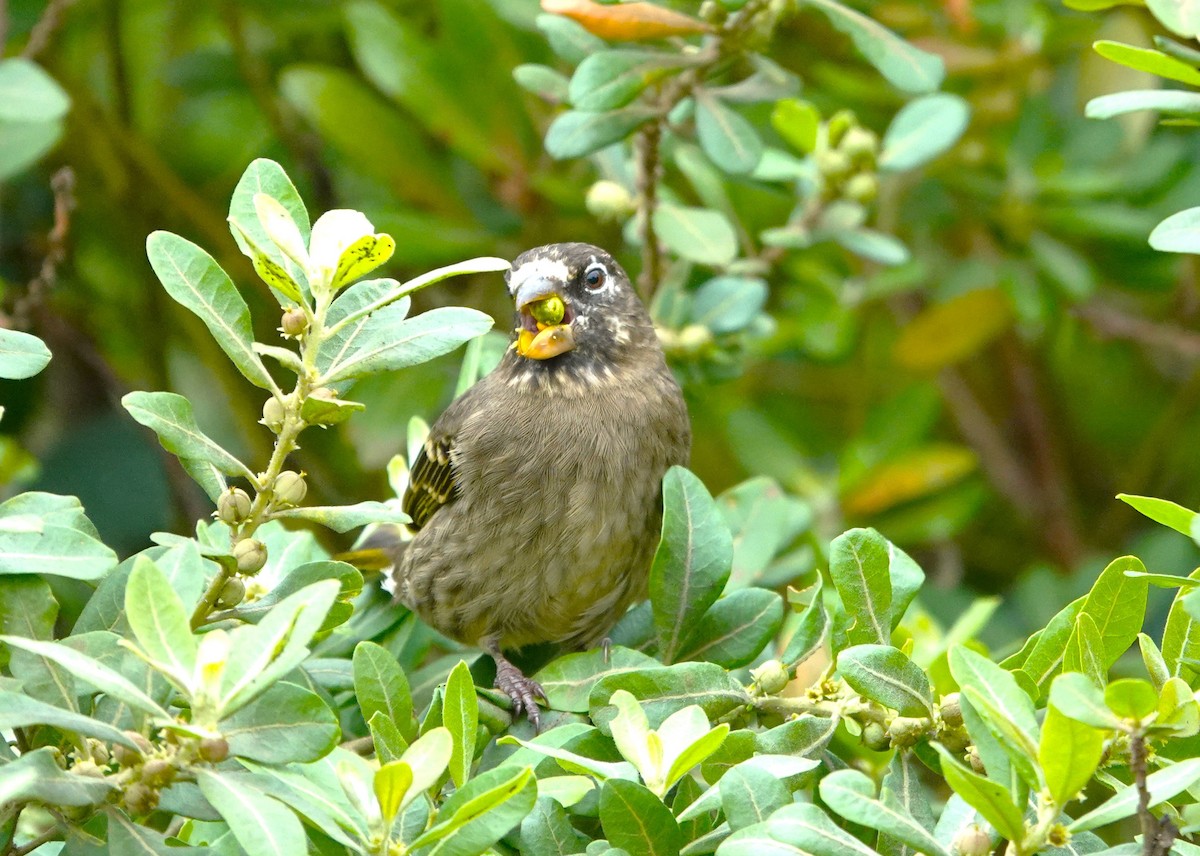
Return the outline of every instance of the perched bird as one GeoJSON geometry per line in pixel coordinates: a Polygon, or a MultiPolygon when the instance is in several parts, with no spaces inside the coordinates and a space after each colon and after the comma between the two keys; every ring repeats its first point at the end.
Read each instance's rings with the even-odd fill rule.
{"type": "Polygon", "coordinates": [[[645,596],[649,569],[661,526],[661,480],[668,467],[688,462],[691,427],[682,394],[665,361],[653,324],[625,272],[607,252],[585,243],[563,243],[534,248],[518,256],[505,278],[517,312],[513,343],[496,369],[455,400],[434,424],[414,464],[403,504],[415,535],[395,557],[396,597],[444,635],[481,648],[497,662],[496,684],[537,726],[542,688],[505,658],[503,651],[548,641],[579,650],[597,645],[631,604],[645,596]]]}

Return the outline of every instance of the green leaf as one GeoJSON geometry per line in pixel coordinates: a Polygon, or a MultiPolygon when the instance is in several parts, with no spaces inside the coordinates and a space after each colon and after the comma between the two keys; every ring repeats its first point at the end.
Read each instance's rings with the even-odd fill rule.
{"type": "Polygon", "coordinates": [[[593,759],[561,748],[545,741],[541,742],[524,741],[511,735],[505,735],[497,740],[498,745],[519,745],[525,749],[557,760],[562,768],[568,772],[580,774],[590,774],[601,780],[612,778],[636,779],[638,774],[634,765],[628,762],[612,762],[593,759]]]}
{"type": "MultiPolygon", "coordinates": [[[[1162,656],[1172,676],[1182,677],[1190,683],[1198,671],[1194,661],[1200,660],[1200,622],[1188,613],[1185,602],[1188,590],[1184,588],[1177,593],[1170,608],[1163,630],[1161,649],[1162,656]]],[[[1200,568],[1190,574],[1188,578],[1194,580],[1200,580],[1200,568]]]]}
{"type": "Polygon", "coordinates": [[[368,726],[373,742],[377,759],[383,764],[400,759],[407,748],[408,743],[392,719],[381,711],[377,711],[368,719],[368,726]]]}
{"type": "Polygon", "coordinates": [[[719,510],[704,485],[694,474],[682,467],[672,467],[663,478],[663,524],[661,540],[654,557],[650,573],[649,590],[659,642],[659,658],[668,663],[676,659],[690,630],[720,595],[729,576],[732,560],[732,538],[719,510]]]}
{"type": "Polygon", "coordinates": [[[372,314],[365,322],[354,346],[329,366],[319,383],[328,385],[386,371],[391,371],[424,362],[449,352],[467,341],[488,331],[493,323],[490,317],[475,310],[461,307],[440,307],[407,319],[407,305],[392,304],[372,314]]]}
{"type": "Polygon", "coordinates": [[[950,149],[964,133],[970,120],[970,107],[961,97],[947,93],[935,93],[911,101],[896,114],[884,135],[878,165],[881,171],[903,171],[915,168],[929,162],[950,149]]]}
{"type": "Polygon", "coordinates": [[[1090,725],[1068,716],[1052,704],[1047,709],[1038,750],[1038,760],[1043,770],[1049,793],[1058,806],[1063,806],[1073,799],[1088,784],[1102,757],[1104,742],[1104,733],[1090,725]]]}
{"type": "Polygon", "coordinates": [[[1064,715],[1096,728],[1111,730],[1121,727],[1121,723],[1105,702],[1103,693],[1091,679],[1080,673],[1065,673],[1055,678],[1050,688],[1049,703],[1064,715]]]}
{"type": "Polygon", "coordinates": [[[0,121],[0,180],[5,180],[22,172],[34,164],[54,147],[63,134],[65,123],[62,119],[34,122],[8,122],[0,121]]]}
{"type": "Polygon", "coordinates": [[[683,836],[673,815],[657,796],[638,783],[619,779],[608,779],[601,790],[599,810],[602,827],[609,842],[632,856],[677,856],[684,843],[683,836]]]}
{"type": "Polygon", "coordinates": [[[691,322],[708,327],[715,334],[727,334],[743,330],[761,314],[769,292],[766,283],[758,278],[731,276],[720,276],[709,280],[700,286],[693,297],[691,309],[691,322]]]}
{"type": "Polygon", "coordinates": [[[559,15],[539,14],[536,19],[536,26],[546,37],[553,52],[559,57],[576,66],[588,56],[606,48],[607,44],[604,40],[592,34],[576,21],[559,15]]]}
{"type": "Polygon", "coordinates": [[[248,783],[244,777],[228,772],[204,769],[197,769],[195,773],[201,792],[225,820],[239,845],[248,853],[264,856],[291,856],[306,852],[306,837],[300,822],[292,810],[248,783]]]}
{"type": "Polygon", "coordinates": [[[117,564],[116,554],[99,540],[95,528],[84,514],[78,499],[42,493],[25,493],[12,498],[0,504],[0,576],[14,574],[45,574],[87,580],[102,577],[117,564]]]}
{"type": "Polygon", "coordinates": [[[533,63],[524,63],[513,68],[513,78],[521,88],[551,102],[560,103],[568,101],[569,85],[568,78],[556,70],[547,66],[533,63]]]}
{"type": "Polygon", "coordinates": [[[522,769],[498,768],[481,774],[453,794],[439,809],[439,818],[446,818],[412,841],[409,847],[413,850],[437,841],[429,856],[478,856],[514,827],[529,813],[537,799],[537,785],[531,767],[522,769]]]}
{"type": "Polygon", "coordinates": [[[608,676],[660,665],[657,660],[638,651],[615,644],[609,649],[607,658],[601,649],[569,654],[555,659],[532,676],[545,691],[550,709],[580,713],[586,713],[589,709],[590,692],[596,681],[608,676]]]}
{"type": "Polygon", "coordinates": [[[866,775],[855,770],[844,769],[829,774],[820,781],[819,792],[821,799],[840,815],[852,821],[884,833],[907,845],[932,856],[950,856],[933,836],[904,811],[888,806],[876,799],[874,785],[866,775]]]}
{"type": "Polygon", "coordinates": [[[1105,688],[1104,697],[1106,705],[1116,715],[1123,718],[1142,721],[1158,710],[1159,694],[1150,683],[1141,679],[1127,678],[1112,682],[1105,688]]]}
{"type": "Polygon", "coordinates": [[[474,755],[479,714],[475,686],[466,662],[461,660],[450,673],[446,686],[443,703],[443,722],[450,732],[453,739],[453,750],[450,763],[450,772],[456,787],[462,787],[469,777],[474,755]]]}
{"type": "Polygon", "coordinates": [[[534,807],[522,822],[520,831],[521,851],[532,856],[566,856],[584,853],[590,840],[570,823],[568,815],[561,805],[551,799],[540,796],[534,807]]]}
{"type": "Polygon", "coordinates": [[[807,0],[810,4],[822,12],[836,29],[849,37],[857,49],[890,83],[903,91],[918,94],[933,92],[941,85],[945,72],[944,64],[941,57],[916,48],[870,18],[833,0],[807,0]]]}
{"type": "Polygon", "coordinates": [[[188,613],[164,572],[151,559],[140,555],[135,560],[125,588],[125,615],[142,651],[152,659],[165,667],[164,671],[180,689],[190,689],[195,671],[197,644],[191,632],[188,613]]]}
{"type": "Polygon", "coordinates": [[[1039,732],[1033,701],[1021,688],[1012,674],[964,645],[957,645],[949,651],[949,666],[953,676],[987,725],[1002,743],[1013,743],[1012,750],[1030,757],[1036,752],[1039,732]]]}
{"type": "Polygon", "coordinates": [[[116,786],[107,779],[75,775],[61,768],[56,758],[61,757],[56,748],[44,747],[24,753],[16,760],[0,766],[0,805],[10,806],[33,802],[40,802],[55,806],[80,807],[98,805],[107,800],[116,786]]]}
{"type": "MultiPolygon", "coordinates": [[[[796,848],[801,853],[821,856],[878,856],[875,851],[835,824],[829,816],[817,806],[810,803],[795,803],[783,807],[773,813],[761,827],[753,827],[744,831],[759,830],[758,834],[765,832],[769,839],[796,848]]],[[[754,850],[743,851],[735,846],[735,852],[746,852],[748,856],[761,852],[754,850]]],[[[739,837],[740,833],[730,837],[730,842],[739,837]]],[[[721,853],[728,851],[722,848],[721,853]]]]}
{"type": "Polygon", "coordinates": [[[355,695],[364,719],[369,722],[377,712],[385,714],[408,741],[415,737],[411,691],[407,677],[392,654],[380,645],[369,641],[362,641],[356,646],[353,653],[353,670],[355,695]]]}
{"type": "Polygon", "coordinates": [[[230,201],[229,219],[233,236],[243,254],[250,258],[254,257],[253,245],[258,247],[273,261],[284,268],[292,280],[307,287],[307,281],[303,270],[274,245],[259,218],[254,197],[261,193],[280,203],[295,225],[303,242],[307,244],[310,233],[309,217],[302,199],[284,170],[277,162],[259,157],[251,163],[243,173],[235,188],[230,201]]]}
{"type": "Polygon", "coordinates": [[[728,218],[722,213],[704,208],[686,207],[669,203],[661,203],[653,213],[653,223],[658,236],[669,249],[682,258],[705,265],[721,267],[730,264],[737,255],[737,236],[728,218]]]}
{"type": "Polygon", "coordinates": [[[1179,0],[1146,0],[1146,6],[1160,23],[1177,35],[1189,38],[1195,38],[1200,35],[1200,11],[1194,3],[1186,2],[1179,0]]]}
{"type": "Polygon", "coordinates": [[[447,728],[439,726],[424,733],[406,749],[401,759],[412,768],[414,775],[413,786],[405,802],[428,790],[440,781],[450,763],[453,751],[454,740],[447,728]]]}
{"type": "Polygon", "coordinates": [[[705,89],[695,89],[696,111],[695,120],[698,140],[704,152],[719,168],[732,175],[743,175],[752,172],[762,158],[763,144],[752,124],[738,113],[725,105],[705,89]]]}
{"type": "Polygon", "coordinates": [[[1156,90],[1136,90],[1116,93],[1093,98],[1085,106],[1085,115],[1090,118],[1105,119],[1132,112],[1144,110],[1155,110],[1174,116],[1190,117],[1200,115],[1200,93],[1188,91],[1154,89],[1156,90]]]}
{"type": "MultiPolygon", "coordinates": [[[[802,610],[793,634],[780,658],[786,665],[793,666],[807,659],[821,647],[829,619],[823,603],[823,579],[818,575],[810,601],[802,610]]],[[[789,590],[789,601],[793,590],[789,590]]]]}
{"type": "Polygon", "coordinates": [[[839,230],[830,235],[834,241],[847,250],[863,258],[890,266],[905,264],[911,257],[907,248],[898,238],[875,230],[860,227],[855,229],[839,230]]]}
{"type": "Polygon", "coordinates": [[[656,117],[656,110],[647,106],[635,105],[620,109],[602,112],[587,112],[572,110],[561,114],[551,123],[544,140],[545,151],[554,159],[561,160],[586,156],[622,140],[646,122],[656,117]]]}
{"type": "MultiPolygon", "coordinates": [[[[736,767],[751,767],[762,770],[780,780],[787,779],[807,773],[821,765],[818,760],[794,757],[787,755],[767,755],[759,754],[740,762],[736,767]]],[[[698,797],[679,814],[678,821],[684,822],[697,817],[706,812],[718,810],[721,804],[719,781],[698,797]]]]}
{"type": "Polygon", "coordinates": [[[1022,841],[1025,831],[1022,810],[1014,804],[1012,794],[1002,785],[979,775],[964,766],[942,745],[933,743],[940,757],[941,769],[948,785],[969,804],[977,810],[1003,837],[1012,841],[1022,841]]]}
{"type": "Polygon", "coordinates": [[[750,701],[745,688],[722,667],[711,663],[682,663],[667,667],[649,668],[605,677],[595,684],[591,693],[591,719],[604,729],[616,714],[616,710],[609,702],[612,693],[619,689],[626,689],[640,701],[652,728],[657,728],[672,714],[692,704],[700,705],[709,720],[715,720],[750,701]]]}
{"type": "Polygon", "coordinates": [[[735,831],[765,820],[781,807],[792,804],[792,796],[780,780],[764,770],[739,765],[728,771],[719,781],[722,809],[731,829],[735,831]]]}
{"type": "Polygon", "coordinates": [[[119,854],[145,854],[145,856],[186,856],[190,852],[200,856],[210,851],[195,847],[181,848],[177,845],[168,843],[168,836],[150,827],[135,823],[118,809],[111,807],[107,811],[108,819],[108,852],[119,854]]]}
{"type": "Polygon", "coordinates": [[[373,523],[405,524],[411,522],[410,517],[398,508],[381,502],[366,501],[347,506],[307,506],[280,510],[272,514],[272,519],[298,519],[314,522],[340,533],[346,532],[373,523]]]}
{"type": "Polygon", "coordinates": [[[208,253],[186,239],[168,232],[156,231],[147,238],[147,252],[152,268],[171,297],[198,316],[202,320],[221,348],[244,376],[254,385],[267,390],[275,390],[276,386],[259,357],[254,351],[249,308],[226,273],[208,253]]]}
{"type": "Polygon", "coordinates": [[[933,716],[932,692],[927,675],[899,649],[885,645],[864,644],[845,649],[837,654],[837,669],[848,684],[862,695],[898,712],[903,716],[933,716]]]}
{"type": "Polygon", "coordinates": [[[848,614],[854,623],[847,631],[851,644],[873,643],[887,645],[890,640],[892,585],[889,570],[890,563],[888,543],[875,529],[851,529],[833,540],[830,549],[830,575],[848,614]]]}
{"type": "MultiPolygon", "coordinates": [[[[1150,797],[1149,807],[1152,808],[1189,788],[1200,780],[1200,758],[1190,758],[1152,773],[1147,777],[1146,784],[1150,797]]],[[[1137,811],[1138,801],[1137,788],[1131,785],[1123,789],[1099,806],[1068,825],[1069,832],[1076,833],[1104,826],[1131,816],[1137,811]]]]}
{"type": "Polygon", "coordinates": [[[1075,619],[1081,610],[1086,597],[1081,597],[1059,611],[1039,634],[1020,667],[1020,671],[1024,672],[1043,694],[1045,692],[1050,680],[1061,671],[1065,650],[1075,625],[1075,619]]]}
{"type": "Polygon", "coordinates": [[[1144,622],[1147,599],[1147,585],[1144,579],[1125,575],[1129,572],[1145,573],[1145,565],[1135,557],[1127,556],[1115,560],[1107,566],[1097,579],[1082,606],[1081,614],[1089,615],[1095,622],[1103,645],[1102,663],[1107,671],[1133,643],[1144,622]]]}
{"type": "Polygon", "coordinates": [[[409,791],[413,782],[413,770],[407,763],[397,761],[384,764],[376,773],[373,780],[373,789],[380,807],[385,829],[391,829],[403,803],[405,797],[409,791]]]}
{"type": "Polygon", "coordinates": [[[224,474],[254,480],[254,476],[248,467],[206,435],[199,427],[195,419],[191,402],[183,396],[174,393],[135,391],[124,396],[121,401],[134,420],[154,431],[163,447],[179,457],[203,461],[211,464],[224,474]]]}
{"type": "Polygon", "coordinates": [[[1099,630],[1091,616],[1081,611],[1076,618],[1076,623],[1064,651],[1063,664],[1063,672],[1080,672],[1088,676],[1098,685],[1102,685],[1106,680],[1107,671],[1104,665],[1104,650],[1103,641],[1099,630]]]}
{"type": "Polygon", "coordinates": [[[1139,633],[1138,640],[1143,662],[1149,676],[1154,685],[1160,690],[1171,677],[1171,673],[1160,650],[1154,641],[1147,634],[1139,633]]]}
{"type": "Polygon", "coordinates": [[[37,700],[24,693],[0,690],[0,732],[37,725],[46,725],[79,735],[126,746],[130,748],[138,748],[123,731],[97,719],[37,700]]]}
{"type": "Polygon", "coordinates": [[[0,636],[0,642],[40,655],[56,663],[81,680],[95,687],[104,693],[136,709],[150,714],[165,722],[173,719],[157,702],[122,675],[95,659],[59,643],[11,636],[0,636]]]}
{"type": "MultiPolygon", "coordinates": [[[[1200,208],[1190,208],[1172,215],[1158,224],[1149,236],[1150,246],[1159,251],[1196,254],[1200,252],[1200,208]]],[[[1146,497],[1136,497],[1139,502],[1133,502],[1134,497],[1125,498],[1122,494],[1120,497],[1151,518],[1178,530],[1177,521],[1190,514],[1189,523],[1196,518],[1196,513],[1162,500],[1156,500],[1146,497]]],[[[1192,534],[1189,530],[1182,530],[1185,534],[1192,534]]]]}
{"type": "Polygon", "coordinates": [[[644,50],[619,49],[599,51],[588,56],[579,64],[570,80],[568,95],[571,104],[577,111],[598,112],[624,107],[636,98],[646,87],[665,76],[673,69],[693,63],[686,55],[644,50]]]}
{"type": "Polygon", "coordinates": [[[832,737],[838,725],[838,721],[831,717],[820,717],[810,714],[803,714],[797,718],[756,734],[755,739],[756,751],[763,754],[779,754],[799,756],[813,755],[822,750],[832,737]]]}
{"type": "Polygon", "coordinates": [[[539,798],[544,797],[554,800],[561,806],[570,807],[577,804],[598,788],[591,777],[584,775],[554,775],[538,779],[538,790],[539,798]]]}
{"type": "Polygon", "coordinates": [[[678,655],[679,660],[701,660],[717,663],[728,668],[738,668],[749,664],[758,656],[779,631],[784,613],[782,598],[776,592],[758,588],[748,588],[735,591],[717,600],[697,622],[678,655]]]}
{"type": "Polygon", "coordinates": [[[1192,85],[1200,85],[1200,71],[1184,62],[1159,51],[1137,47],[1109,40],[1101,40],[1093,43],[1093,48],[1098,54],[1119,64],[1131,68],[1192,85]]]}
{"type": "Polygon", "coordinates": [[[70,105],[69,97],[62,87],[36,63],[23,57],[11,57],[0,61],[0,121],[25,123],[44,122],[60,119],[67,113],[70,105]]]}
{"type": "Polygon", "coordinates": [[[253,702],[219,723],[219,730],[229,743],[230,753],[235,756],[270,764],[309,763],[324,757],[335,747],[341,735],[337,717],[320,696],[296,684],[281,681],[274,684],[253,702]]]}
{"type": "Polygon", "coordinates": [[[51,358],[51,353],[42,340],[30,334],[15,330],[0,328],[0,378],[13,379],[23,379],[36,375],[47,365],[51,358]]]}
{"type": "Polygon", "coordinates": [[[821,118],[818,109],[809,102],[796,99],[785,99],[777,102],[771,114],[771,124],[776,131],[791,147],[804,154],[810,153],[815,150],[821,118]]]}
{"type": "MultiPolygon", "coordinates": [[[[256,623],[279,603],[299,591],[314,583],[329,579],[338,581],[340,587],[337,597],[338,604],[347,604],[361,593],[363,586],[362,574],[352,566],[344,562],[324,561],[313,561],[298,565],[291,563],[281,566],[287,569],[284,578],[266,594],[249,604],[243,604],[236,609],[236,616],[243,621],[256,623]]],[[[347,616],[342,616],[341,621],[335,621],[336,604],[320,629],[327,630],[346,620],[347,616]]],[[[279,557],[272,555],[268,563],[268,567],[279,557]]]]}

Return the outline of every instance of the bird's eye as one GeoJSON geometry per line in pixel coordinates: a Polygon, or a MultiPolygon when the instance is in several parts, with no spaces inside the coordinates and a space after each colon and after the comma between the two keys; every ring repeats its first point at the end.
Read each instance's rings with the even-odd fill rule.
{"type": "Polygon", "coordinates": [[[589,290],[595,291],[600,289],[605,285],[606,279],[606,269],[601,265],[597,264],[590,267],[585,271],[584,278],[584,283],[589,290]]]}

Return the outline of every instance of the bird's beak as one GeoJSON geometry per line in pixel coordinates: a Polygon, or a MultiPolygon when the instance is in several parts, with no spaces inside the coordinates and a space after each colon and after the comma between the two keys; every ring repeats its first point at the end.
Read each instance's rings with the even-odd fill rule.
{"type": "Polygon", "coordinates": [[[535,277],[520,285],[513,297],[521,317],[515,346],[519,355],[530,359],[545,360],[574,349],[575,345],[573,329],[570,322],[574,316],[560,294],[559,284],[547,277],[535,277]]]}

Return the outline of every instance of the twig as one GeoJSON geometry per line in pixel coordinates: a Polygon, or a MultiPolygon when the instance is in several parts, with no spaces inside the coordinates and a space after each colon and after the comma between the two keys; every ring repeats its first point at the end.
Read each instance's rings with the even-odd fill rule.
{"type": "Polygon", "coordinates": [[[25,856],[47,843],[55,840],[59,838],[61,834],[57,826],[53,826],[25,844],[17,846],[10,846],[6,851],[6,856],[25,856]]]}
{"type": "Polygon", "coordinates": [[[658,202],[657,189],[661,176],[660,148],[662,129],[660,122],[656,121],[646,126],[638,133],[635,143],[635,149],[637,170],[638,213],[642,244],[642,268],[639,274],[638,287],[644,298],[648,299],[653,296],[662,278],[662,251],[653,221],[658,202]]]}
{"type": "Polygon", "coordinates": [[[9,26],[8,4],[6,0],[0,0],[0,56],[4,56],[4,51],[7,41],[9,26]]]}
{"type": "MultiPolygon", "coordinates": [[[[33,59],[47,47],[61,23],[63,15],[67,8],[73,4],[75,0],[50,0],[40,17],[31,30],[29,38],[21,54],[25,59],[33,59]]],[[[4,43],[0,39],[0,47],[4,43]]]]}
{"type": "Polygon", "coordinates": [[[1168,350],[1180,357],[1190,360],[1200,360],[1200,334],[1172,325],[1162,324],[1138,317],[1129,315],[1114,307],[1101,304],[1092,304],[1076,308],[1076,314],[1085,320],[1096,332],[1109,337],[1130,340],[1146,346],[1168,350]]]}
{"type": "Polygon", "coordinates": [[[50,183],[54,196],[54,223],[47,236],[47,249],[37,274],[28,284],[23,295],[14,301],[12,315],[13,325],[18,329],[28,329],[32,323],[33,316],[57,282],[58,268],[66,258],[67,242],[70,233],[71,215],[76,205],[74,194],[75,178],[73,170],[68,166],[63,166],[52,177],[50,183]]]}
{"type": "Polygon", "coordinates": [[[1129,735],[1130,767],[1134,777],[1138,795],[1138,804],[1137,811],[1143,836],[1143,856],[1167,856],[1171,851],[1171,846],[1179,831],[1168,817],[1158,819],[1150,812],[1150,796],[1147,784],[1147,773],[1146,752],[1144,735],[1138,730],[1129,735]]]}

